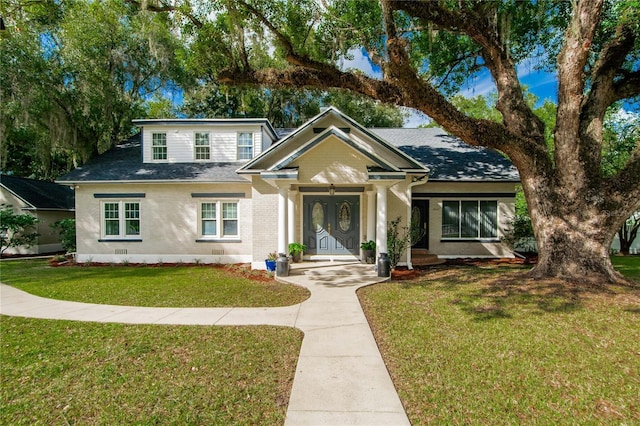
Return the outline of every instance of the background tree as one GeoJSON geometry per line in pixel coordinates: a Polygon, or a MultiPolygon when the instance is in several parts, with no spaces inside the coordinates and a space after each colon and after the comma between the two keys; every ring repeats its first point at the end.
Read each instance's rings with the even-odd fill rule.
{"type": "Polygon", "coordinates": [[[35,230],[35,226],[38,222],[37,218],[27,213],[21,214],[15,213],[11,205],[2,204],[0,207],[0,254],[3,254],[8,248],[29,247],[33,245],[39,235],[35,230]]]}
{"type": "Polygon", "coordinates": [[[221,32],[237,28],[238,10],[213,23],[199,21],[192,10],[208,11],[207,5],[192,8],[188,3],[167,4],[153,1],[107,0],[98,2],[37,0],[7,0],[0,3],[0,13],[7,29],[0,31],[0,59],[4,65],[0,69],[0,170],[22,176],[51,180],[126,139],[135,131],[130,123],[132,118],[209,117],[266,117],[277,127],[296,127],[317,113],[323,104],[334,103],[349,111],[359,120],[375,127],[402,126],[403,117],[401,111],[363,97],[322,90],[238,88],[221,85],[208,73],[212,60],[227,64],[226,55],[233,54],[233,46],[243,42],[252,44],[252,60],[269,67],[278,63],[269,53],[266,39],[249,35],[243,40],[220,36],[221,32]],[[182,31],[169,24],[171,18],[184,26],[184,41],[176,35],[182,31]],[[198,37],[190,37],[190,31],[197,31],[198,37]]]}
{"type": "Polygon", "coordinates": [[[180,47],[166,24],[166,16],[140,10],[119,0],[109,0],[98,2],[71,1],[67,2],[6,0],[2,2],[0,13],[4,19],[6,29],[0,33],[0,59],[4,65],[0,68],[0,135],[3,171],[25,176],[50,179],[86,161],[92,156],[105,151],[130,135],[132,130],[131,119],[143,116],[142,105],[147,97],[161,89],[169,79],[179,79],[182,74],[175,57],[180,47]]]}
{"type": "Polygon", "coordinates": [[[353,0],[329,1],[240,0],[233,2],[198,3],[198,19],[207,32],[193,26],[194,55],[199,56],[203,46],[225,46],[214,53],[216,60],[200,61],[207,76],[225,84],[279,87],[344,88],[384,102],[414,108],[427,114],[443,128],[469,144],[493,148],[506,154],[518,168],[537,240],[540,259],[529,275],[536,277],[624,281],[612,267],[608,253],[614,234],[630,214],[640,208],[640,148],[637,143],[626,164],[612,176],[602,174],[603,121],[606,112],[615,102],[639,97],[640,89],[640,42],[640,8],[635,0],[579,0],[572,2],[540,1],[430,1],[426,2],[353,0]],[[517,73],[518,64],[531,59],[534,54],[540,67],[557,73],[558,99],[554,131],[550,131],[529,105],[517,73]],[[475,118],[461,112],[447,97],[481,70],[488,70],[495,83],[501,122],[475,118]],[[381,69],[381,78],[340,68],[340,59],[357,49],[365,53],[381,69]],[[545,136],[549,131],[553,136],[551,149],[545,136]]]}
{"type": "Polygon", "coordinates": [[[360,95],[332,90],[325,91],[315,90],[245,87],[239,88],[210,83],[195,86],[185,94],[185,101],[179,112],[190,117],[226,117],[230,118],[249,117],[266,117],[276,128],[293,128],[299,126],[320,112],[321,106],[333,105],[367,127],[402,127],[407,114],[396,107],[383,104],[360,95]]]}
{"type": "Polygon", "coordinates": [[[632,214],[623,224],[621,228],[618,230],[618,234],[620,246],[620,254],[625,255],[629,255],[631,246],[636,238],[640,229],[640,210],[632,214]]]}

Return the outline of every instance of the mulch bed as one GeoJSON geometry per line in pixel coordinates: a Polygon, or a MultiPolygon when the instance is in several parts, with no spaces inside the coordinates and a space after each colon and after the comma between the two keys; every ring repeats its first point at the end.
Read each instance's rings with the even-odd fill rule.
{"type": "Polygon", "coordinates": [[[537,255],[528,255],[524,259],[516,257],[514,258],[469,258],[447,259],[444,265],[469,266],[488,266],[511,265],[531,265],[537,263],[537,255]]]}
{"type": "Polygon", "coordinates": [[[394,280],[410,280],[418,278],[427,271],[442,269],[446,269],[453,266],[463,266],[488,267],[506,265],[531,265],[536,263],[537,259],[537,255],[528,255],[525,259],[519,258],[467,258],[447,259],[445,263],[439,265],[427,266],[416,266],[415,269],[410,270],[403,266],[400,266],[391,271],[391,278],[394,280]]]}

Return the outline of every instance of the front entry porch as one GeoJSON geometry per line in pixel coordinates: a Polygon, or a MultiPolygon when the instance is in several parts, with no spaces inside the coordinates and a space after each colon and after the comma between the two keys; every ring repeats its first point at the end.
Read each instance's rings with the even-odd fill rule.
{"type": "Polygon", "coordinates": [[[287,253],[288,245],[295,242],[304,244],[306,248],[303,259],[316,261],[321,260],[354,261],[362,260],[362,251],[360,247],[362,242],[372,240],[376,242],[376,260],[381,252],[386,252],[387,240],[387,192],[389,183],[365,184],[361,186],[338,186],[330,185],[304,186],[282,182],[279,186],[278,221],[278,253],[287,253]]]}

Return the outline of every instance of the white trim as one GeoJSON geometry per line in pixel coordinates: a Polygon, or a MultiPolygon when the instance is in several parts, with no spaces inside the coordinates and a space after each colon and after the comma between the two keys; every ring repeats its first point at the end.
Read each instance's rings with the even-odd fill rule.
{"type": "Polygon", "coordinates": [[[150,159],[151,163],[169,163],[169,151],[168,146],[169,148],[168,137],[167,132],[157,132],[151,131],[150,155],[150,159]],[[155,158],[154,152],[154,148],[161,148],[164,147],[165,151],[165,158],[155,158]],[[164,145],[154,145],[154,135],[164,135],[164,145]]]}
{"type": "Polygon", "coordinates": [[[287,216],[288,208],[287,210],[288,198],[288,187],[279,187],[277,211],[278,218],[277,225],[278,238],[277,247],[277,252],[280,253],[288,254],[287,237],[288,228],[287,221],[287,216]]]}
{"type": "Polygon", "coordinates": [[[224,240],[235,241],[240,240],[241,230],[241,219],[240,203],[238,199],[214,198],[197,198],[197,234],[198,232],[197,239],[201,241],[212,240],[219,242],[224,243],[224,240]],[[202,225],[202,205],[206,203],[216,204],[216,235],[204,235],[202,225]],[[237,233],[233,235],[224,235],[223,203],[234,203],[236,206],[237,216],[235,219],[237,222],[237,233]]]}
{"type": "Polygon", "coordinates": [[[211,153],[212,149],[211,138],[210,136],[211,132],[209,131],[194,130],[192,133],[193,141],[193,149],[192,153],[194,162],[211,162],[211,153]],[[208,158],[204,159],[203,158],[199,159],[195,157],[197,157],[197,148],[208,147],[208,158]],[[207,139],[208,145],[197,145],[196,141],[197,141],[197,134],[207,134],[207,139]]]}
{"type": "Polygon", "coordinates": [[[376,186],[376,204],[377,208],[376,227],[376,258],[380,257],[380,253],[387,253],[388,250],[387,245],[387,198],[388,194],[387,193],[388,189],[386,185],[378,184],[376,186]]]}
{"type": "Polygon", "coordinates": [[[37,210],[37,208],[32,204],[27,201],[16,193],[10,189],[5,185],[0,183],[0,187],[4,188],[6,190],[11,194],[28,206],[31,206],[29,207],[22,207],[19,209],[24,210],[37,210]]]}
{"type": "Polygon", "coordinates": [[[99,203],[100,209],[100,241],[107,242],[110,240],[138,240],[142,239],[142,215],[143,217],[142,210],[143,209],[141,199],[135,198],[128,199],[116,198],[111,199],[100,199],[99,203]],[[105,204],[118,204],[118,211],[119,235],[106,235],[106,221],[104,208],[105,204]],[[132,204],[138,204],[139,217],[137,218],[139,225],[139,233],[130,235],[126,234],[126,223],[127,219],[125,216],[125,203],[132,204]]]}
{"type": "Polygon", "coordinates": [[[251,131],[252,132],[246,131],[236,131],[236,161],[251,161],[255,156],[256,151],[255,142],[255,132],[251,131]],[[251,135],[251,156],[248,158],[240,158],[240,148],[248,148],[248,146],[240,145],[240,134],[247,134],[251,135]]]}

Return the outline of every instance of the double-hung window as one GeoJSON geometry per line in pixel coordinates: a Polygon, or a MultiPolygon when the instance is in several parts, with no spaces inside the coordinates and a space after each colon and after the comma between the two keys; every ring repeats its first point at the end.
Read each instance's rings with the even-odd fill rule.
{"type": "Polygon", "coordinates": [[[108,239],[136,239],[140,237],[140,223],[141,219],[140,212],[140,203],[136,201],[111,201],[102,203],[102,237],[108,239]]]}
{"type": "Polygon", "coordinates": [[[153,160],[167,160],[167,142],[166,133],[152,133],[152,156],[153,160]]]}
{"type": "Polygon", "coordinates": [[[238,211],[238,203],[235,201],[208,201],[200,203],[200,233],[203,238],[214,238],[218,239],[231,238],[236,238],[239,236],[238,211]]]}
{"type": "Polygon", "coordinates": [[[487,200],[454,201],[444,200],[443,204],[442,227],[442,239],[461,239],[465,240],[476,239],[497,239],[498,235],[497,201],[487,200]]]}
{"type": "Polygon", "coordinates": [[[237,160],[249,160],[253,158],[253,133],[239,132],[237,137],[237,160]]]}
{"type": "Polygon", "coordinates": [[[210,160],[210,152],[209,133],[201,132],[195,132],[195,160],[210,160]]]}

